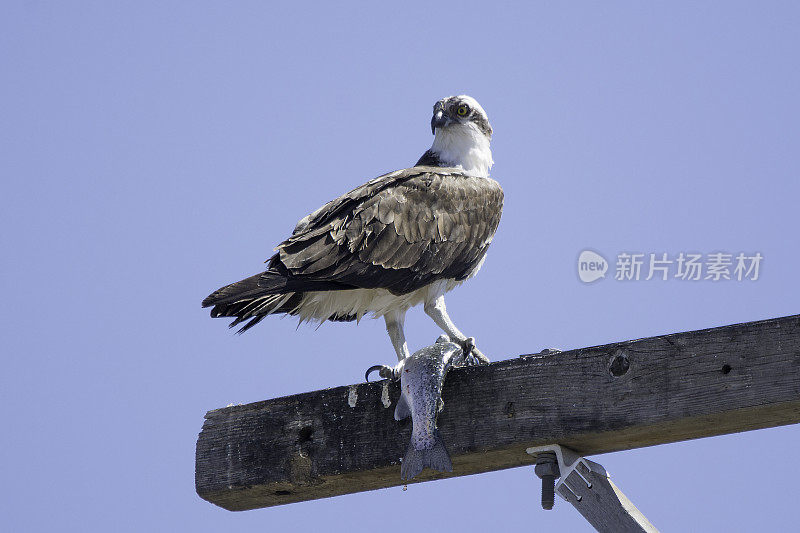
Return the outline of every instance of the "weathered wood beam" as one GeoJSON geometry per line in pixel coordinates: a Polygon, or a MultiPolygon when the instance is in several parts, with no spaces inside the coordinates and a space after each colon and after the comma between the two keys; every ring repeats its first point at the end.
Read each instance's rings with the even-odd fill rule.
{"type": "MultiPolygon", "coordinates": [[[[531,446],[559,443],[585,456],[800,422],[800,315],[642,339],[574,350],[547,356],[525,356],[484,366],[451,370],[442,393],[446,408],[439,417],[439,427],[453,459],[453,474],[439,474],[426,469],[415,481],[459,476],[532,464],[532,457],[524,451],[531,446]]],[[[393,420],[393,407],[399,394],[398,385],[384,381],[333,388],[208,412],[196,448],[196,490],[201,497],[230,511],[251,509],[401,485],[398,463],[409,442],[410,424],[393,420]]]]}

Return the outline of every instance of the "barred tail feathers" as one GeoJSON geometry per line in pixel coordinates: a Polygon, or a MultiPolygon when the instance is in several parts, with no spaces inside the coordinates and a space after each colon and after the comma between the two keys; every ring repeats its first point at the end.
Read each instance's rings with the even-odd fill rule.
{"type": "Polygon", "coordinates": [[[291,312],[296,308],[303,295],[302,293],[289,292],[276,294],[272,292],[272,288],[263,286],[263,272],[249,277],[245,279],[222,287],[203,300],[202,307],[213,307],[210,314],[213,318],[224,317],[232,317],[236,319],[228,326],[232,328],[246,321],[250,321],[239,329],[237,333],[243,333],[271,314],[291,312]]]}

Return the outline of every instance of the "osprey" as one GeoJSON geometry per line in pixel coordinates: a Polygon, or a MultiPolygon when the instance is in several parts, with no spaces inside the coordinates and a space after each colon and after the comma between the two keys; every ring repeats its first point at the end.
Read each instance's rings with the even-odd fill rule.
{"type": "Polygon", "coordinates": [[[363,316],[382,317],[400,363],[409,355],[404,333],[404,320],[407,309],[422,303],[426,313],[455,342],[482,361],[489,361],[474,345],[474,339],[466,336],[450,321],[443,296],[479,271],[500,220],[503,203],[503,189],[487,174],[493,163],[490,147],[492,129],[483,109],[474,98],[463,95],[444,98],[435,104],[430,126],[435,140],[414,167],[380,176],[331,201],[298,222],[291,236],[280,244],[268,262],[268,270],[216,290],[201,303],[203,307],[213,306],[211,317],[235,317],[230,328],[245,322],[239,333],[246,331],[270,314],[298,315],[301,322],[347,321],[360,320],[363,316]]]}

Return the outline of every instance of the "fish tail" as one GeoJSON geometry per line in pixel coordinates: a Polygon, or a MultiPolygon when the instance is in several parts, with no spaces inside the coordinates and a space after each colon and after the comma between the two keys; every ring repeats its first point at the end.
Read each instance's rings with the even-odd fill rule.
{"type": "Polygon", "coordinates": [[[410,480],[421,472],[425,466],[441,472],[452,472],[452,462],[439,433],[438,430],[434,434],[434,445],[428,449],[415,449],[412,442],[409,446],[405,456],[401,464],[401,479],[406,480],[410,480]]]}
{"type": "Polygon", "coordinates": [[[442,472],[452,472],[453,469],[451,459],[438,430],[434,432],[435,442],[434,446],[429,450],[427,450],[422,465],[442,472]]]}

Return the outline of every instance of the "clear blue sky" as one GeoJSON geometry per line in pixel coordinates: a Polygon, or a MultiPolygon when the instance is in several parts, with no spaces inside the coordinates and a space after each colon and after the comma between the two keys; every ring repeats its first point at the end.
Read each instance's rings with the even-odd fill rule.
{"type": "MultiPolygon", "coordinates": [[[[551,513],[538,509],[538,482],[530,467],[242,513],[228,513],[198,498],[193,489],[194,446],[206,410],[359,381],[368,366],[394,357],[381,321],[296,328],[294,319],[271,319],[239,338],[198,306],[218,286],[256,272],[301,216],[371,177],[412,164],[432,141],[428,125],[433,102],[449,94],[469,93],[481,101],[494,127],[494,175],[507,191],[504,217],[482,273],[447,298],[452,317],[495,360],[548,347],[570,348],[799,313],[797,216],[800,106],[800,9],[793,2],[657,2],[489,4],[375,3],[278,6],[260,2],[5,2],[0,16],[2,219],[3,352],[0,513],[4,531],[360,531],[407,531],[421,523],[455,531],[588,531],[588,525],[563,501],[551,513]],[[757,282],[617,282],[610,278],[585,286],[576,276],[575,259],[585,247],[604,253],[760,252],[765,259],[757,282]]],[[[799,428],[786,427],[595,457],[654,524],[665,531],[784,531],[796,525],[799,428]]],[[[406,330],[412,349],[431,342],[439,332],[419,309],[410,313],[406,330]]]]}

